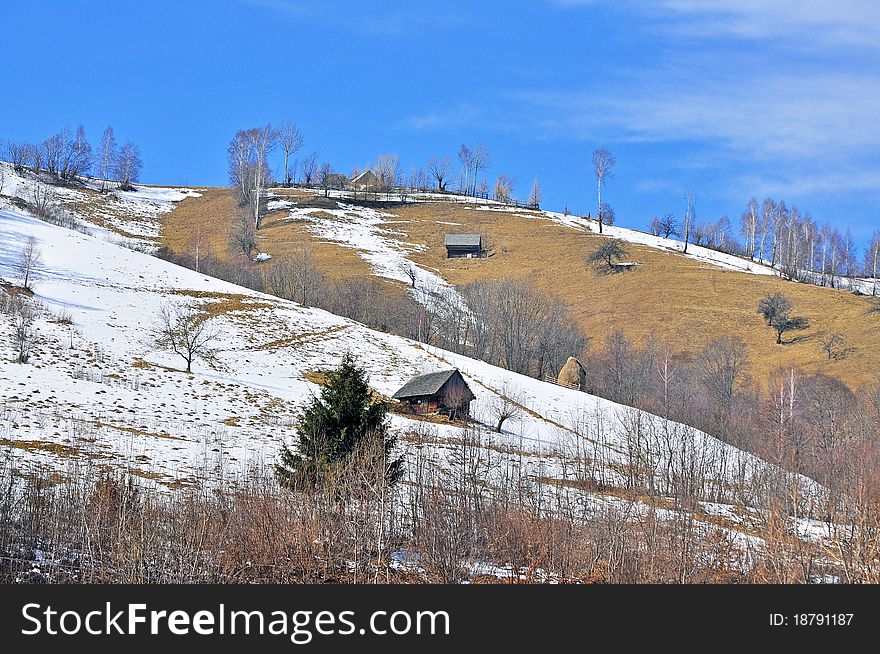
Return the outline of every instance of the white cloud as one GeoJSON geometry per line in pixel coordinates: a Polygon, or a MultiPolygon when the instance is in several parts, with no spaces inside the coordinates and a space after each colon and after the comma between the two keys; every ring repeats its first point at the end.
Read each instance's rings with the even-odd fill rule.
{"type": "Polygon", "coordinates": [[[880,49],[880,2],[873,0],[732,0],[550,0],[551,4],[564,8],[595,7],[599,5],[638,11],[672,31],[706,39],[724,36],[747,39],[768,40],[793,40],[799,48],[811,48],[818,45],[853,46],[880,49]]]}

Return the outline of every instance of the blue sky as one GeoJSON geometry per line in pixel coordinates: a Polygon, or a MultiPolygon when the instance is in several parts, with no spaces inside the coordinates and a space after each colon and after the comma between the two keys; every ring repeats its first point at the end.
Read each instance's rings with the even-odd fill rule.
{"type": "Polygon", "coordinates": [[[861,244],[880,222],[880,4],[872,0],[554,0],[459,2],[359,2],[288,0],[1,2],[4,54],[0,92],[0,138],[41,140],[64,125],[83,124],[94,142],[108,123],[120,139],[140,144],[145,162],[143,181],[172,184],[225,184],[225,150],[236,129],[289,119],[299,122],[309,149],[345,173],[385,152],[397,152],[406,168],[422,166],[431,154],[454,154],[460,144],[485,139],[494,154],[489,177],[505,174],[518,177],[517,195],[525,196],[535,175],[540,180],[547,209],[593,210],[595,191],[589,160],[593,148],[605,145],[617,155],[616,175],[602,196],[614,205],[621,223],[643,229],[651,215],[683,211],[685,189],[694,189],[700,219],[738,218],[750,196],[782,198],[821,221],[850,226],[861,244]]]}

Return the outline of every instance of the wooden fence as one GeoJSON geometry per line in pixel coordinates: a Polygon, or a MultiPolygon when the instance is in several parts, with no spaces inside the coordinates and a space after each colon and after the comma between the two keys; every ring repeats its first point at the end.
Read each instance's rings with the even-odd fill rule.
{"type": "Polygon", "coordinates": [[[335,197],[350,198],[354,200],[361,199],[368,201],[390,201],[394,200],[408,202],[434,202],[473,203],[482,200],[487,203],[491,201],[501,205],[534,210],[539,210],[541,206],[537,203],[531,203],[514,198],[503,200],[491,198],[489,193],[476,192],[467,194],[460,194],[452,192],[406,186],[397,186],[379,189],[378,188],[356,189],[336,186],[328,187],[318,184],[295,183],[290,187],[278,185],[274,188],[292,188],[333,193],[335,197]]]}

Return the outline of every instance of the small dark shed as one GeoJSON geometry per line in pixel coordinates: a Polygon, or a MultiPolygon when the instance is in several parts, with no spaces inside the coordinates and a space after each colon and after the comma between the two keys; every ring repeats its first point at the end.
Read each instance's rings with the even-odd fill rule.
{"type": "Polygon", "coordinates": [[[420,414],[443,413],[453,418],[463,418],[469,416],[469,404],[476,398],[459,371],[454,369],[417,376],[411,379],[392,396],[402,402],[412,411],[420,414]]]}
{"type": "Polygon", "coordinates": [[[444,241],[447,251],[447,258],[480,258],[482,255],[482,240],[480,234],[446,234],[444,241]]]}

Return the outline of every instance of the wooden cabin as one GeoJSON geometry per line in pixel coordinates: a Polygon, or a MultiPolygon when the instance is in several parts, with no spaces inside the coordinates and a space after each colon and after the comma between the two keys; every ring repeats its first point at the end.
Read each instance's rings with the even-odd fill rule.
{"type": "Polygon", "coordinates": [[[470,414],[469,407],[475,396],[460,372],[455,369],[419,375],[411,379],[393,395],[394,399],[398,400],[414,413],[426,415],[436,413],[442,413],[453,419],[467,418],[470,414]]]}
{"type": "Polygon", "coordinates": [[[482,245],[482,239],[480,234],[446,234],[444,241],[447,251],[447,258],[480,258],[483,252],[482,245]]]}

